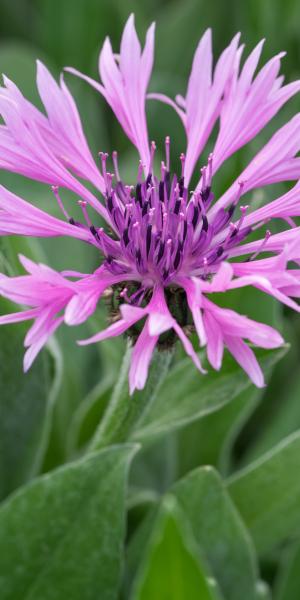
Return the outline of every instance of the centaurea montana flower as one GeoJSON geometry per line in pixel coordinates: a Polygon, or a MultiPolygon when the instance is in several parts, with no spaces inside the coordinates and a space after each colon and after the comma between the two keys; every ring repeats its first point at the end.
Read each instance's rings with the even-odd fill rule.
{"type": "Polygon", "coordinates": [[[299,183],[282,196],[255,210],[242,203],[242,197],[253,189],[281,181],[300,180],[300,113],[275,133],[226,192],[215,201],[211,179],[225,160],[254,137],[300,88],[300,81],[284,85],[279,72],[282,53],[274,57],[255,75],[263,44],[259,42],[240,68],[242,51],[237,34],[212,68],[211,32],[206,30],[196,50],[185,97],[177,96],[175,101],[162,94],[146,93],[153,65],[154,25],[149,28],[142,51],[131,15],[124,28],[119,56],[113,53],[109,38],[105,40],[99,59],[101,84],[72,69],[67,70],[85,79],[105,98],[140,156],[136,183],[127,186],[120,177],[116,152],[112,154],[113,174],[108,167],[108,155],[101,152],[101,171],[97,166],[86,142],[77,108],[62,77],[59,86],[44,65],[38,62],[37,86],[47,114],[40,113],[22,94],[15,84],[6,77],[0,93],[0,110],[4,123],[0,127],[1,168],[50,184],[63,214],[62,220],[51,216],[0,186],[0,231],[2,235],[19,235],[43,237],[70,236],[92,245],[99,254],[99,268],[90,275],[72,271],[58,272],[21,256],[20,261],[28,274],[16,277],[0,276],[0,294],[29,309],[0,317],[1,324],[33,319],[34,323],[26,335],[25,371],[60,323],[75,325],[83,322],[94,312],[102,295],[112,295],[119,316],[104,330],[79,344],[88,344],[128,332],[135,340],[129,374],[130,392],[144,387],[154,348],[169,346],[177,335],[198,369],[204,371],[188,334],[192,324],[213,368],[220,369],[225,346],[258,387],[264,386],[263,376],[253,351],[246,341],[264,348],[275,348],[283,343],[281,335],[271,327],[216,305],[210,295],[246,286],[254,286],[299,312],[299,305],[291,298],[300,297],[300,228],[295,225],[293,217],[300,216],[299,183]],[[170,174],[170,138],[166,135],[164,160],[159,174],[154,171],[155,142],[149,144],[145,108],[147,98],[165,102],[177,111],[185,129],[187,140],[186,152],[180,156],[181,169],[178,176],[170,174]],[[188,188],[197,162],[217,121],[219,126],[216,142],[194,190],[188,188]],[[82,212],[81,222],[70,216],[61,199],[61,188],[67,188],[77,194],[82,212]],[[282,219],[285,229],[272,235],[264,226],[272,219],[282,219]],[[83,180],[90,182],[103,197],[103,203],[84,185],[83,180]],[[247,241],[252,231],[260,228],[261,240],[247,241]],[[101,218],[107,225],[98,225],[101,218]]]}

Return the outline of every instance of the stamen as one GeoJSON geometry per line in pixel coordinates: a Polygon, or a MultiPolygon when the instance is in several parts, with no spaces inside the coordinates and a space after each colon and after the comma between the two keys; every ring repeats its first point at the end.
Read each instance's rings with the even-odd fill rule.
{"type": "Polygon", "coordinates": [[[104,230],[102,227],[98,229],[97,235],[99,242],[100,246],[104,256],[109,257],[109,253],[106,248],[105,245],[104,234],[105,236],[104,230]]]}
{"type": "Polygon", "coordinates": [[[239,189],[237,195],[237,196],[234,201],[233,204],[235,206],[237,205],[242,195],[243,189],[245,185],[246,181],[244,181],[240,180],[239,182],[238,180],[239,189]]]}
{"type": "MultiPolygon", "coordinates": [[[[243,224],[249,207],[238,204],[244,191],[245,181],[238,181],[236,197],[227,209],[223,209],[211,220],[206,216],[213,198],[211,189],[213,172],[213,155],[209,154],[206,166],[201,169],[201,183],[197,191],[189,192],[185,185],[184,178],[186,155],[180,153],[181,173],[178,177],[170,175],[170,137],[165,137],[165,160],[161,161],[160,174],[160,181],[154,174],[156,143],[151,141],[149,171],[145,173],[145,165],[139,161],[136,187],[125,185],[120,178],[117,151],[112,153],[116,184],[112,185],[114,174],[107,171],[107,153],[100,153],[103,176],[106,187],[106,207],[117,227],[123,259],[118,263],[119,253],[117,241],[110,241],[102,228],[95,228],[90,220],[86,201],[78,201],[84,217],[82,228],[88,226],[106,259],[105,263],[112,273],[129,273],[133,267],[143,277],[153,280],[160,280],[165,286],[174,281],[176,272],[184,273],[188,267],[195,268],[204,279],[215,272],[215,265],[228,255],[228,250],[242,241],[251,229],[243,224]],[[230,222],[237,205],[241,206],[240,213],[236,219],[236,223],[230,222]]],[[[147,292],[142,285],[129,298],[127,287],[119,294],[126,301],[137,305],[142,302],[147,292]]],[[[271,234],[269,230],[256,251],[249,260],[253,260],[264,248],[271,234]]],[[[58,189],[55,185],[52,189],[61,210],[70,222],[69,216],[62,203],[58,193],[58,189]]]]}
{"type": "Polygon", "coordinates": [[[108,195],[111,194],[112,186],[112,182],[114,175],[113,173],[107,172],[106,175],[106,183],[107,193],[108,195]]]}
{"type": "Polygon", "coordinates": [[[237,233],[238,229],[238,227],[232,222],[230,222],[229,225],[229,230],[225,239],[223,246],[226,246],[232,238],[237,233]]]}
{"type": "Polygon", "coordinates": [[[100,241],[98,233],[94,225],[91,225],[90,228],[90,230],[93,236],[94,236],[97,241],[100,241]]]}
{"type": "Polygon", "coordinates": [[[170,171],[170,137],[168,136],[166,136],[165,141],[166,163],[166,167],[167,171],[170,171]]]}
{"type": "Polygon", "coordinates": [[[175,272],[178,268],[180,263],[181,255],[181,250],[180,246],[178,246],[174,260],[173,265],[174,270],[175,272]]]}
{"type": "Polygon", "coordinates": [[[269,230],[267,230],[265,236],[265,237],[257,251],[249,258],[249,261],[251,261],[255,259],[262,251],[266,245],[271,235],[271,231],[269,230]]]}
{"type": "Polygon", "coordinates": [[[177,233],[181,244],[183,243],[183,238],[184,228],[185,216],[183,212],[181,211],[179,214],[179,220],[177,233]]]}
{"type": "Polygon", "coordinates": [[[171,254],[172,240],[173,239],[169,238],[166,243],[166,255],[165,266],[165,271],[168,273],[170,265],[171,254]]]}
{"type": "Polygon", "coordinates": [[[132,216],[132,214],[133,204],[130,202],[126,204],[125,215],[125,228],[129,227],[128,226],[129,220],[132,216]]]}
{"type": "Polygon", "coordinates": [[[150,161],[149,170],[149,174],[152,174],[153,172],[153,167],[154,159],[156,148],[156,144],[153,140],[151,143],[150,154],[150,161]]]}
{"type": "Polygon", "coordinates": [[[131,302],[129,297],[128,296],[127,291],[128,293],[128,288],[125,287],[120,293],[120,297],[124,299],[124,300],[130,304],[131,302]]]}
{"type": "Polygon", "coordinates": [[[257,231],[255,230],[259,229],[268,223],[271,220],[268,218],[266,219],[265,219],[261,221],[255,225],[252,226],[252,231],[257,231]]]}
{"type": "Polygon", "coordinates": [[[161,161],[161,177],[162,183],[165,179],[166,173],[168,170],[164,162],[165,161],[161,161]]]}
{"type": "Polygon", "coordinates": [[[163,241],[165,241],[167,231],[168,223],[168,214],[169,213],[165,212],[163,214],[163,221],[162,232],[162,236],[161,236],[163,241]]]}
{"type": "Polygon", "coordinates": [[[112,154],[112,158],[114,167],[114,171],[116,176],[117,181],[119,182],[121,181],[118,164],[118,155],[117,151],[113,151],[112,154]]]}
{"type": "Polygon", "coordinates": [[[126,286],[120,293],[120,297],[124,299],[127,303],[131,304],[136,303],[136,299],[137,300],[139,305],[143,299],[145,292],[145,288],[143,287],[140,288],[130,296],[128,296],[128,289],[126,286]]]}
{"type": "Polygon", "coordinates": [[[81,208],[84,218],[89,228],[93,225],[92,224],[87,211],[87,202],[85,201],[79,200],[77,203],[81,208]]]}
{"type": "Polygon", "coordinates": [[[141,187],[141,183],[137,183],[136,188],[136,199],[140,206],[141,208],[143,203],[141,187]]]}
{"type": "Polygon", "coordinates": [[[156,210],[154,206],[153,208],[150,208],[149,213],[149,224],[151,224],[152,225],[155,219],[155,214],[156,210]]]}
{"type": "Polygon", "coordinates": [[[67,211],[64,207],[63,203],[60,197],[58,190],[59,190],[58,186],[53,186],[55,185],[51,186],[51,189],[59,206],[60,209],[64,215],[67,220],[70,221],[71,219],[67,211]]]}
{"type": "Polygon", "coordinates": [[[181,168],[181,175],[182,179],[184,177],[184,173],[185,163],[186,157],[184,153],[182,153],[180,154],[181,168]]]}
{"type": "Polygon", "coordinates": [[[139,222],[136,221],[133,225],[132,228],[134,236],[134,241],[136,250],[139,250],[140,243],[140,226],[139,222]]]}
{"type": "Polygon", "coordinates": [[[250,205],[240,206],[241,216],[237,225],[237,229],[240,230],[242,224],[246,215],[246,213],[250,205]]]}
{"type": "Polygon", "coordinates": [[[147,259],[150,251],[152,238],[152,226],[150,223],[147,227],[146,240],[146,249],[147,259]]]}
{"type": "Polygon", "coordinates": [[[139,163],[137,179],[138,183],[141,184],[143,180],[144,168],[144,166],[141,160],[140,159],[139,163]]]}
{"type": "Polygon", "coordinates": [[[212,169],[213,157],[213,153],[210,153],[208,158],[208,162],[207,179],[207,186],[211,187],[212,175],[212,169]]]}
{"type": "Polygon", "coordinates": [[[207,187],[206,179],[207,167],[205,166],[200,169],[200,170],[202,178],[202,184],[201,188],[203,192],[207,187]]]}
{"type": "Polygon", "coordinates": [[[131,202],[131,194],[134,190],[134,186],[132,185],[125,185],[124,187],[126,194],[126,202],[127,200],[130,204],[131,202]]]}
{"type": "Polygon", "coordinates": [[[146,287],[141,287],[134,293],[130,297],[130,302],[136,304],[140,305],[144,297],[146,289],[144,288],[146,287]]]}
{"type": "Polygon", "coordinates": [[[107,174],[106,163],[108,157],[108,153],[103,152],[99,152],[99,156],[101,160],[102,168],[102,173],[105,183],[106,188],[108,188],[107,174]]]}

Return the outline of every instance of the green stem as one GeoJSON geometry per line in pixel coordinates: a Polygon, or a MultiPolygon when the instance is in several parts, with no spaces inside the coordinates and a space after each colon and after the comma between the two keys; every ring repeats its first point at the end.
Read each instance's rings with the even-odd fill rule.
{"type": "Polygon", "coordinates": [[[163,381],[169,369],[173,355],[173,351],[155,352],[152,361],[148,380],[144,390],[139,392],[135,392],[130,398],[128,390],[128,373],[130,361],[131,347],[128,345],[121,367],[119,378],[114,388],[111,399],[101,422],[97,430],[91,443],[90,450],[93,451],[111,444],[117,443],[121,443],[129,439],[131,433],[136,427],[141,418],[149,408],[152,402],[156,396],[163,381]]]}

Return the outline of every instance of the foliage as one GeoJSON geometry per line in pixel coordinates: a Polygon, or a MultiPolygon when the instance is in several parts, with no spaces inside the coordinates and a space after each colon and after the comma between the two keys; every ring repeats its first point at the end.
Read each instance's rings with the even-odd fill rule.
{"type": "MultiPolygon", "coordinates": [[[[128,357],[125,340],[116,339],[88,348],[77,348],[75,340],[92,332],[83,325],[79,333],[65,328],[26,376],[22,376],[23,325],[1,327],[0,334],[0,504],[0,597],[4,600],[170,600],[257,600],[261,599],[296,600],[300,597],[300,508],[299,460],[300,452],[299,360],[300,320],[258,293],[245,290],[232,294],[231,307],[280,327],[291,347],[257,353],[269,385],[264,391],[256,391],[240,368],[227,355],[221,372],[201,376],[178,349],[175,354],[156,354],[147,389],[129,398],[126,380],[128,357]]],[[[300,6],[297,0],[250,0],[246,3],[196,0],[156,0],[150,3],[133,0],[80,0],[74,4],[71,0],[2,0],[0,8],[0,69],[17,82],[32,101],[39,102],[34,83],[34,63],[36,56],[45,61],[56,75],[68,63],[95,77],[97,54],[107,32],[116,43],[128,12],[135,11],[139,29],[143,32],[150,21],[157,20],[157,55],[153,91],[163,82],[166,93],[183,92],[188,66],[199,36],[209,24],[213,27],[216,52],[241,28],[248,47],[267,37],[265,56],[288,49],[285,70],[288,80],[299,73],[300,40],[298,30],[300,6]]],[[[84,84],[70,79],[93,151],[120,149],[121,168],[129,181],[136,168],[136,159],[102,99],[84,84]]],[[[93,250],[71,242],[3,240],[0,247],[1,272],[18,273],[20,268],[16,258],[18,251],[59,268],[93,269],[98,263],[93,250]]],[[[174,156],[179,155],[184,143],[183,131],[167,107],[149,104],[150,135],[160,143],[168,125],[174,156]]],[[[1,174],[1,182],[44,208],[49,207],[55,212],[50,191],[46,187],[9,174],[1,174]]],[[[220,192],[254,153],[255,143],[226,165],[215,185],[220,192]]],[[[106,316],[102,305],[90,328],[96,332],[106,316]]],[[[299,100],[294,99],[277,120],[286,118],[299,100]]],[[[259,139],[259,145],[272,130],[272,124],[259,139]]],[[[0,313],[7,311],[1,298],[0,313]]]]}

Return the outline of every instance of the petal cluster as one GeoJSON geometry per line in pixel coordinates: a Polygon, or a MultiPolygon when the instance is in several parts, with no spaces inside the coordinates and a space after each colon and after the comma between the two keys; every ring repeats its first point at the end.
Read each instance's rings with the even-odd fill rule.
{"type": "Polygon", "coordinates": [[[239,44],[239,35],[235,36],[213,67],[211,30],[205,32],[196,50],[185,94],[170,98],[162,92],[148,92],[154,57],[154,24],[149,28],[143,50],[139,42],[131,14],[123,32],[119,54],[114,54],[109,37],[105,40],[99,59],[100,83],[71,68],[66,69],[88,82],[104,97],[139,155],[136,181],[125,182],[119,172],[117,151],[110,158],[103,150],[94,160],[85,137],[76,105],[62,77],[58,84],[43,64],[37,63],[37,87],[46,112],[41,112],[28,101],[14,83],[6,77],[0,91],[0,112],[3,122],[0,126],[1,168],[48,184],[61,212],[61,218],[55,217],[0,186],[0,234],[45,237],[69,236],[92,246],[99,259],[99,268],[90,274],[67,270],[61,273],[20,256],[26,274],[16,277],[0,276],[0,294],[22,307],[22,311],[0,316],[0,325],[33,319],[25,340],[24,370],[28,369],[49,338],[62,323],[72,326],[82,323],[92,315],[103,295],[112,296],[117,303],[117,314],[106,329],[79,343],[84,345],[126,333],[134,339],[129,379],[131,393],[144,387],[155,347],[162,349],[177,336],[198,370],[205,373],[190,336],[195,331],[201,346],[205,347],[208,361],[214,369],[220,370],[225,347],[259,388],[264,385],[264,378],[252,347],[275,348],[284,343],[281,335],[271,327],[218,305],[214,295],[251,285],[299,312],[300,282],[300,229],[294,219],[300,216],[300,113],[296,115],[272,136],[221,197],[214,198],[214,180],[221,165],[235,152],[255,137],[300,88],[299,80],[285,85],[279,73],[283,52],[272,58],[257,72],[263,42],[259,43],[241,65],[244,46],[239,44]],[[160,171],[155,168],[156,145],[147,138],[146,103],[149,98],[164,102],[178,113],[186,133],[186,147],[180,157],[178,173],[173,173],[169,132],[165,131],[165,146],[160,171]],[[296,182],[286,193],[257,208],[253,202],[253,190],[284,181],[296,182]],[[218,132],[213,152],[205,159],[196,184],[191,190],[190,182],[211,133],[217,124],[218,132]],[[77,213],[65,206],[64,189],[68,189],[77,195],[77,213]],[[271,233],[275,219],[280,225],[278,233],[271,233]],[[242,199],[247,193],[247,205],[242,199]]]}

